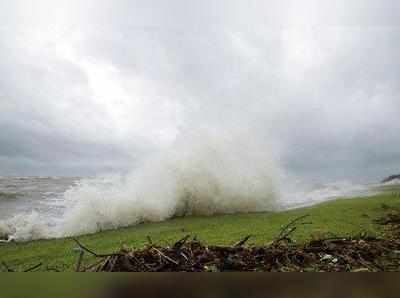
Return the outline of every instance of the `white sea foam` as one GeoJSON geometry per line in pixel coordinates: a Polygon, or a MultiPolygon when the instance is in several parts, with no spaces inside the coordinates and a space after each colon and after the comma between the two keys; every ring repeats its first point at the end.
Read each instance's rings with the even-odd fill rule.
{"type": "Polygon", "coordinates": [[[5,221],[0,221],[0,239],[8,241],[18,240],[20,241],[36,239],[49,238],[56,236],[51,230],[46,220],[42,218],[38,212],[34,211],[30,213],[22,213],[15,216],[5,221]]]}

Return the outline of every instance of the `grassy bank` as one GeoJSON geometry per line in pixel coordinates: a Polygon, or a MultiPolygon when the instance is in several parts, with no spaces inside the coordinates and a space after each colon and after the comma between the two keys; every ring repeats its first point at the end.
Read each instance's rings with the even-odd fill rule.
{"type": "MultiPolygon", "coordinates": [[[[293,219],[303,215],[309,214],[310,225],[300,226],[293,237],[297,242],[305,241],[311,238],[330,235],[350,236],[365,233],[376,236],[383,236],[384,231],[381,226],[374,224],[373,220],[381,215],[384,211],[382,207],[386,205],[400,207],[400,199],[396,192],[390,191],[372,197],[336,200],[305,208],[276,213],[263,213],[213,216],[209,217],[195,217],[177,218],[161,223],[149,223],[112,231],[101,232],[96,234],[79,237],[79,241],[99,253],[109,253],[117,250],[123,245],[134,247],[143,247],[147,242],[147,236],[150,236],[153,241],[161,244],[174,242],[187,234],[197,235],[203,242],[221,245],[226,244],[232,244],[249,234],[253,235],[249,244],[261,244],[273,240],[279,232],[282,227],[293,219]]],[[[59,270],[72,270],[78,256],[73,251],[74,243],[72,239],[59,239],[57,240],[45,240],[22,243],[0,243],[0,260],[15,270],[22,270],[42,262],[40,269],[55,268],[59,270]]]]}

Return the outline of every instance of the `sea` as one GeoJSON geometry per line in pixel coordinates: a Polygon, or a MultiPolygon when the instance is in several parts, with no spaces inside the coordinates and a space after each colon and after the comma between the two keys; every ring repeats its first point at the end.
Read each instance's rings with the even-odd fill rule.
{"type": "Polygon", "coordinates": [[[78,177],[45,177],[39,176],[37,177],[0,177],[0,220],[6,220],[22,213],[28,213],[34,211],[52,217],[62,216],[64,212],[65,206],[64,195],[65,191],[74,186],[82,178],[78,177]]]}

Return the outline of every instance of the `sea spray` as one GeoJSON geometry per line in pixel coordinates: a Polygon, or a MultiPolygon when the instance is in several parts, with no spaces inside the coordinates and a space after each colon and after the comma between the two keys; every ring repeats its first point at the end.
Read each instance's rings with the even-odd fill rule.
{"type": "MultiPolygon", "coordinates": [[[[67,183],[72,186],[63,194],[55,198],[47,196],[44,201],[39,201],[31,211],[24,211],[0,221],[0,240],[15,240],[19,241],[72,236],[133,225],[138,223],[162,221],[175,216],[196,215],[203,215],[288,209],[314,204],[336,197],[363,195],[371,193],[368,185],[357,185],[350,183],[338,183],[315,185],[300,181],[283,173],[271,156],[271,147],[265,139],[256,137],[249,129],[231,129],[223,130],[199,128],[180,135],[173,144],[163,151],[148,158],[126,175],[112,175],[82,179],[57,180],[57,187],[67,183]]],[[[49,188],[45,187],[39,193],[49,194],[49,188]]]]}
{"type": "Polygon", "coordinates": [[[60,228],[59,234],[65,236],[89,233],[126,226],[143,222],[161,221],[179,215],[209,215],[223,213],[248,212],[257,212],[275,209],[278,203],[278,191],[276,183],[278,168],[271,159],[269,147],[253,138],[251,134],[243,131],[223,134],[211,129],[182,135],[169,149],[144,162],[142,167],[136,169],[129,175],[84,180],[64,194],[67,206],[63,224],[60,228]]]}

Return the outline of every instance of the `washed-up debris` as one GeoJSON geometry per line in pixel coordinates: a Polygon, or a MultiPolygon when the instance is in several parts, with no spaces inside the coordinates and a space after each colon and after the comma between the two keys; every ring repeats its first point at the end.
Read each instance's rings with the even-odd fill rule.
{"type": "Polygon", "coordinates": [[[234,271],[267,271],[271,272],[286,271],[294,271],[298,272],[315,271],[339,272],[344,271],[362,272],[367,271],[400,271],[400,265],[400,241],[400,237],[390,237],[386,239],[380,239],[363,235],[355,238],[336,237],[328,239],[319,239],[300,245],[294,243],[289,237],[296,229],[298,224],[308,224],[301,221],[308,216],[304,216],[294,220],[283,228],[275,240],[271,243],[261,246],[245,246],[246,242],[250,239],[250,235],[232,246],[209,246],[188,235],[170,246],[160,247],[153,243],[150,238],[148,245],[142,249],[132,249],[124,247],[119,252],[107,255],[100,255],[90,250],[76,240],[80,252],[84,251],[98,258],[97,262],[86,267],[81,266],[82,261],[81,254],[78,260],[77,271],[134,272],[211,272],[234,271]]]}
{"type": "Polygon", "coordinates": [[[150,245],[143,249],[137,250],[125,248],[114,254],[100,257],[101,261],[81,270],[84,271],[133,272],[171,272],[176,271],[195,272],[210,271],[208,272],[221,271],[328,271],[332,272],[343,271],[358,271],[366,269],[370,271],[398,271],[400,267],[400,256],[395,254],[400,248],[400,241],[396,239],[387,240],[374,238],[356,239],[335,239],[314,241],[302,246],[290,244],[286,241],[275,242],[267,246],[244,247],[240,246],[207,246],[196,240],[186,238],[185,243],[168,247],[158,247],[150,245]]]}

